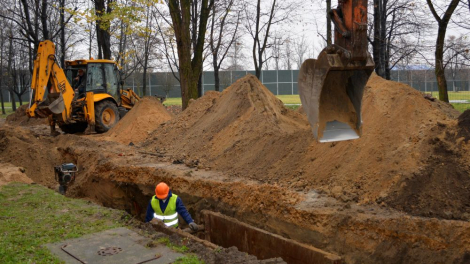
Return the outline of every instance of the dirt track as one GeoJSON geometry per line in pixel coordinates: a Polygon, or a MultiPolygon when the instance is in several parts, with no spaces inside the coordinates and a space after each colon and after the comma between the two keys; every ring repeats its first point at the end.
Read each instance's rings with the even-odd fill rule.
{"type": "MultiPolygon", "coordinates": [[[[198,212],[203,209],[219,211],[261,228],[339,254],[348,263],[464,263],[470,260],[470,207],[469,146],[468,117],[463,116],[457,121],[457,114],[447,105],[426,100],[420,93],[405,85],[389,82],[373,75],[366,89],[363,102],[363,138],[354,141],[320,144],[314,142],[305,116],[289,110],[252,76],[238,81],[222,93],[211,92],[191,104],[188,109],[168,121],[150,121],[140,130],[133,126],[132,136],[147,139],[140,145],[129,147],[127,138],[123,145],[108,140],[130,135],[127,129],[110,135],[62,135],[51,139],[46,125],[23,127],[6,124],[0,130],[0,161],[24,167],[28,176],[36,182],[54,188],[53,167],[63,162],[76,162],[81,172],[67,195],[89,199],[142,216],[156,183],[164,179],[183,198],[191,213],[198,218],[198,212]]],[[[136,117],[152,108],[155,118],[168,115],[164,109],[150,104],[128,114],[136,117]]]]}

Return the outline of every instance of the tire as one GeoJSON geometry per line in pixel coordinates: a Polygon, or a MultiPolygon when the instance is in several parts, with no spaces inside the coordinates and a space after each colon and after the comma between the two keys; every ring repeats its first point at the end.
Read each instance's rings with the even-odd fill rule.
{"type": "Polygon", "coordinates": [[[88,123],[72,123],[70,124],[59,124],[60,129],[65,133],[68,134],[83,133],[86,129],[88,127],[88,123]]]}
{"type": "Polygon", "coordinates": [[[120,120],[119,113],[118,109],[115,103],[111,101],[105,100],[106,101],[101,101],[95,104],[95,131],[98,133],[105,133],[115,125],[120,120]]]}

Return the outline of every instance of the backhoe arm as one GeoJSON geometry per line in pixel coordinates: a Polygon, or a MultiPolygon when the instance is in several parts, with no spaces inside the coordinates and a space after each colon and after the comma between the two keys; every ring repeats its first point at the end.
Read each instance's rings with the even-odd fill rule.
{"type": "Polygon", "coordinates": [[[71,114],[72,102],[75,95],[74,91],[68,81],[62,68],[56,63],[55,56],[55,45],[50,41],[46,40],[39,44],[37,56],[34,62],[34,66],[31,87],[33,94],[27,114],[31,117],[46,117],[53,114],[60,116],[62,116],[62,121],[68,120],[71,114]],[[49,92],[47,100],[45,99],[46,89],[49,92]]]}

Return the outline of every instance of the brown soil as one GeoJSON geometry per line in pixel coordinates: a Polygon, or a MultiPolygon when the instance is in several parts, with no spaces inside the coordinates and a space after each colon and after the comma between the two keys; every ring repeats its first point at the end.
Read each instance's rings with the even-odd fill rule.
{"type": "Polygon", "coordinates": [[[23,168],[17,167],[11,164],[5,163],[0,163],[0,186],[6,185],[7,184],[11,182],[18,182],[27,183],[29,184],[33,182],[25,173],[25,169],[23,168]]]}
{"type": "MultiPolygon", "coordinates": [[[[147,150],[173,157],[174,162],[183,163],[200,168],[210,168],[225,172],[233,177],[256,180],[262,183],[276,184],[298,190],[318,189],[345,201],[355,201],[362,204],[390,202],[392,206],[414,214],[424,215],[424,211],[434,211],[433,215],[445,218],[457,217],[470,210],[467,204],[470,195],[455,195],[453,204],[445,201],[446,193],[452,193],[455,186],[461,186],[463,190],[470,188],[468,178],[458,176],[454,185],[445,185],[431,192],[414,194],[420,200],[429,201],[436,197],[436,203],[417,204],[411,207],[398,205],[406,204],[408,195],[401,201],[398,196],[405,187],[404,181],[429,174],[424,168],[434,166],[433,155],[435,147],[429,140],[447,131],[441,127],[455,127],[454,117],[457,111],[443,104],[424,99],[421,93],[403,84],[384,80],[374,74],[366,85],[363,103],[363,136],[359,140],[325,144],[321,144],[314,141],[305,116],[287,109],[252,75],[239,80],[221,93],[212,92],[197,100],[178,116],[157,129],[145,144],[147,150]],[[441,206],[452,212],[453,217],[442,211],[441,206]]],[[[467,156],[462,154],[452,165],[462,175],[468,175],[467,156]]],[[[452,170],[443,170],[444,177],[455,179],[452,170]]],[[[436,178],[433,184],[441,185],[436,178]]],[[[451,148],[456,143],[449,142],[451,148]]],[[[456,152],[464,152],[457,147],[456,152]]]]}
{"type": "Polygon", "coordinates": [[[466,141],[468,141],[470,138],[470,110],[467,110],[461,114],[458,118],[458,126],[460,130],[458,133],[458,137],[461,138],[462,138],[466,141]]]}
{"type": "Polygon", "coordinates": [[[48,119],[46,118],[29,118],[26,114],[26,110],[28,107],[27,103],[17,108],[16,112],[11,114],[6,117],[6,122],[7,124],[24,126],[32,126],[44,124],[48,124],[48,119]]]}
{"type": "Polygon", "coordinates": [[[110,139],[124,144],[128,144],[131,142],[138,143],[144,140],[148,135],[150,133],[156,129],[163,123],[170,120],[174,115],[167,111],[158,98],[154,97],[144,97],[126,114],[120,122],[105,134],[110,139]]]}

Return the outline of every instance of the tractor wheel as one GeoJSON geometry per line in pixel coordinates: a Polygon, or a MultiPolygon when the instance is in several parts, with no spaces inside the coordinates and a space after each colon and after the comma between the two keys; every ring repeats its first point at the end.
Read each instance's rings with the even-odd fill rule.
{"type": "Polygon", "coordinates": [[[87,123],[72,123],[70,124],[59,124],[60,129],[65,133],[67,134],[82,133],[85,131],[88,125],[87,123]]]}
{"type": "Polygon", "coordinates": [[[120,118],[118,109],[116,105],[111,101],[101,101],[95,104],[95,131],[98,133],[105,133],[110,129],[118,122],[120,118]]]}

